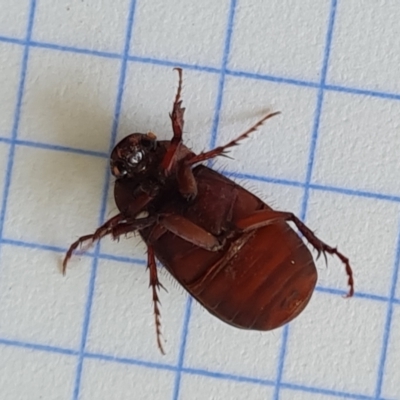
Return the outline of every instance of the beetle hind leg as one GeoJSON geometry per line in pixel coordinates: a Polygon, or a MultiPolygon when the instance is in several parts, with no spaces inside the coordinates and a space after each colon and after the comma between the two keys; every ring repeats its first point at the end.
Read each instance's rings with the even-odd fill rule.
{"type": "Polygon", "coordinates": [[[156,329],[157,344],[159,349],[164,356],[165,354],[161,338],[162,335],[161,330],[161,316],[159,307],[160,301],[158,295],[158,291],[161,287],[165,289],[158,279],[158,276],[156,263],[154,253],[152,246],[148,246],[148,250],[147,267],[149,269],[150,277],[150,281],[149,285],[152,289],[152,296],[156,329]]]}
{"type": "Polygon", "coordinates": [[[348,282],[349,290],[346,297],[351,297],[354,293],[354,282],[352,269],[349,262],[349,259],[336,249],[330,246],[321,240],[296,216],[292,213],[272,210],[261,210],[255,212],[255,213],[236,222],[236,226],[240,229],[245,232],[260,228],[278,221],[289,221],[294,223],[301,233],[318,253],[318,258],[322,252],[326,258],[326,253],[337,256],[345,266],[345,270],[348,277],[348,282]]]}

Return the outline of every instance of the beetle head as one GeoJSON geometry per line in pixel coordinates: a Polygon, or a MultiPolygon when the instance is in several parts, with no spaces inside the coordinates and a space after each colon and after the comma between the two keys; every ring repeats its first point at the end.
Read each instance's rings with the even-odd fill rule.
{"type": "Polygon", "coordinates": [[[157,145],[156,136],[150,132],[146,134],[135,133],[128,136],[121,140],[114,148],[110,157],[110,165],[111,173],[117,178],[127,177],[131,178],[146,173],[153,161],[157,145]]]}

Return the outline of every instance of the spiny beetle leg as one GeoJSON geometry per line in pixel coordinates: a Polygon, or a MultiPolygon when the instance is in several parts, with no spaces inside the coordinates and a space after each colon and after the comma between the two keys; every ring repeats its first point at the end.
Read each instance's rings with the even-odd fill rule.
{"type": "Polygon", "coordinates": [[[90,240],[92,245],[96,241],[107,235],[111,234],[113,227],[117,225],[123,218],[122,214],[118,214],[107,221],[92,234],[82,236],[76,241],[71,245],[67,252],[63,261],[62,268],[62,273],[65,275],[67,264],[73,253],[76,249],[84,243],[90,240]]]}
{"type": "Polygon", "coordinates": [[[256,212],[248,217],[242,219],[236,222],[236,226],[244,232],[260,228],[278,221],[290,221],[294,223],[301,233],[307,240],[318,252],[318,257],[322,252],[326,258],[325,253],[337,256],[345,266],[345,269],[348,276],[348,284],[350,288],[346,296],[347,297],[353,296],[354,292],[354,286],[353,273],[348,258],[336,249],[328,245],[321,240],[297,217],[293,213],[270,210],[262,210],[256,212]]]}
{"type": "Polygon", "coordinates": [[[217,147],[207,152],[201,153],[189,159],[188,163],[191,165],[211,159],[221,155],[225,155],[228,148],[233,147],[238,145],[238,142],[248,137],[250,133],[255,131],[267,120],[281,113],[279,112],[274,112],[266,115],[250,128],[235,139],[226,144],[227,145],[217,147]]]}
{"type": "Polygon", "coordinates": [[[165,352],[163,348],[161,337],[162,336],[161,329],[161,317],[159,308],[160,300],[159,302],[158,291],[161,287],[165,289],[158,279],[157,267],[156,264],[153,247],[150,245],[148,245],[147,252],[148,255],[147,260],[147,268],[149,269],[150,277],[150,281],[149,285],[152,289],[152,296],[154,311],[155,322],[156,328],[157,344],[159,349],[164,356],[165,352]]]}
{"type": "Polygon", "coordinates": [[[156,219],[152,217],[139,219],[135,219],[131,221],[125,222],[123,214],[118,214],[106,222],[93,233],[94,234],[85,235],[81,237],[71,245],[66,254],[62,266],[62,273],[65,275],[67,264],[73,253],[76,249],[84,243],[90,240],[91,244],[99,240],[108,235],[112,235],[113,239],[116,239],[120,236],[149,226],[155,223],[156,219]]]}
{"type": "Polygon", "coordinates": [[[182,141],[182,137],[184,122],[184,114],[185,108],[181,108],[182,102],[180,99],[182,88],[182,68],[174,68],[178,71],[179,79],[178,88],[174,102],[172,111],[170,114],[172,125],[173,133],[173,137],[170,142],[170,145],[166,153],[162,162],[162,167],[167,175],[170,173],[174,165],[176,157],[176,154],[182,141]]]}
{"type": "Polygon", "coordinates": [[[197,195],[198,191],[197,184],[196,180],[193,174],[192,167],[183,161],[179,166],[177,173],[177,178],[179,190],[182,196],[189,201],[194,199],[197,195]]]}

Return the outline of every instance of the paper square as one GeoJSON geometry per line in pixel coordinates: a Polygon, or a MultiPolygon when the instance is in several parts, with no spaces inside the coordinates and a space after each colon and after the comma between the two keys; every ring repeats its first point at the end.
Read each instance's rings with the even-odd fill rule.
{"type": "Polygon", "coordinates": [[[113,123],[120,71],[120,61],[112,59],[92,57],[88,55],[66,52],[61,52],[44,49],[34,49],[30,51],[21,116],[21,120],[18,137],[23,139],[94,151],[108,152],[111,132],[113,123]]]}
{"type": "Polygon", "coordinates": [[[229,11],[229,2],[223,1],[204,0],[200,2],[195,2],[184,0],[168,0],[161,2],[153,0],[138,2],[135,14],[133,37],[131,44],[131,55],[154,58],[187,63],[219,67],[222,63],[229,11]]]}
{"type": "Polygon", "coordinates": [[[217,136],[217,145],[223,145],[236,138],[247,130],[270,111],[281,111],[281,115],[276,116],[268,120],[245,140],[239,142],[239,146],[229,149],[229,155],[234,160],[217,159],[216,165],[224,164],[228,170],[239,171],[243,173],[294,180],[304,181],[308,161],[310,142],[313,127],[316,98],[316,93],[313,89],[295,86],[279,84],[261,80],[252,80],[236,77],[227,77],[226,80],[217,136]]]}
{"type": "Polygon", "coordinates": [[[348,189],[368,191],[378,193],[399,195],[400,191],[400,181],[392,177],[400,175],[400,167],[398,150],[400,146],[400,121],[398,117],[400,113],[400,102],[388,102],[384,99],[340,93],[329,92],[325,95],[317,142],[312,180],[315,183],[336,186],[348,189]]]}
{"type": "Polygon", "coordinates": [[[58,253],[4,244],[1,248],[0,258],[1,262],[0,297],[0,337],[14,340],[78,350],[81,340],[82,328],[91,260],[87,259],[83,260],[78,268],[69,270],[65,278],[61,273],[60,267],[62,256],[58,253]]]}
{"type": "Polygon", "coordinates": [[[340,296],[317,292],[313,296],[306,310],[290,326],[282,381],[324,389],[352,393],[367,396],[373,396],[374,392],[378,366],[376,360],[379,359],[386,312],[386,303],[377,301],[357,298],[344,299],[340,296]]]}
{"type": "MultiPolygon", "coordinates": [[[[327,79],[330,84],[338,84],[368,90],[388,91],[398,93],[400,89],[400,83],[398,77],[398,55],[400,51],[400,43],[397,39],[400,34],[400,26],[398,22],[400,18],[400,9],[396,0],[369,2],[360,1],[338,2],[327,79]]],[[[374,115],[379,116],[379,111],[375,109],[374,115]]]]}
{"type": "Polygon", "coordinates": [[[107,399],[118,400],[132,399],[139,400],[168,400],[172,398],[172,394],[174,381],[174,374],[173,372],[160,369],[156,369],[122,363],[117,363],[91,359],[85,359],[83,367],[83,374],[79,400],[107,399]]]}
{"type": "Polygon", "coordinates": [[[12,239],[56,246],[67,247],[73,241],[84,234],[91,233],[98,227],[105,172],[105,159],[77,154],[30,147],[18,146],[16,149],[6,213],[3,236],[12,239]]]}
{"type": "Polygon", "coordinates": [[[2,398],[7,399],[29,400],[32,399],[48,399],[67,400],[71,399],[75,376],[76,362],[76,358],[71,356],[48,352],[42,352],[8,346],[0,346],[0,391],[2,398]]]}
{"type": "Polygon", "coordinates": [[[243,400],[244,399],[258,400],[273,399],[273,389],[272,387],[255,383],[245,382],[240,381],[240,379],[235,380],[233,379],[214,378],[206,376],[193,375],[189,374],[183,374],[181,380],[181,384],[179,398],[180,400],[189,399],[193,400],[216,399],[243,400]]]}
{"type": "Polygon", "coordinates": [[[126,33],[128,11],[131,1],[127,0],[103,0],[99,2],[75,1],[71,2],[59,3],[49,0],[42,0],[38,2],[36,11],[33,35],[33,40],[53,43],[62,45],[119,53],[123,51],[126,33]],[[112,34],[109,33],[112,28],[112,34]]]}
{"type": "Polygon", "coordinates": [[[11,137],[13,132],[14,122],[17,103],[18,90],[19,86],[21,70],[21,65],[23,54],[23,49],[21,46],[0,42],[0,73],[1,101],[2,105],[0,109],[0,136],[5,137],[11,137]]]}
{"type": "Polygon", "coordinates": [[[162,329],[162,338],[166,355],[162,355],[157,346],[155,321],[153,311],[152,292],[149,286],[149,272],[141,265],[136,265],[108,260],[100,260],[98,268],[87,345],[87,352],[108,354],[113,356],[166,363],[176,363],[180,344],[184,310],[186,303],[186,297],[176,283],[171,283],[172,279],[159,271],[159,279],[168,291],[167,294],[162,288],[159,292],[162,329]]]}
{"type": "Polygon", "coordinates": [[[299,2],[277,0],[268,3],[268,7],[255,0],[239,2],[236,13],[232,41],[232,49],[230,54],[228,68],[243,71],[306,80],[319,81],[323,61],[330,7],[330,1],[326,0],[317,2],[310,0],[299,2]]]}
{"type": "MultiPolygon", "coordinates": [[[[16,2],[12,0],[2,0],[2,11],[0,15],[0,35],[5,36],[12,38],[25,39],[27,30],[29,13],[31,8],[31,1],[16,2]]],[[[3,65],[2,61],[0,65],[3,65]]]]}

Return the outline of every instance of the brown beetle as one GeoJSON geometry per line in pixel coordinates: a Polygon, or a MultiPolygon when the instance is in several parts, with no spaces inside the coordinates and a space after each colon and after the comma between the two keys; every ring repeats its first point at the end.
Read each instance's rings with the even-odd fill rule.
{"type": "Polygon", "coordinates": [[[178,68],[179,84],[171,115],[173,134],[171,141],[158,141],[153,133],[144,134],[136,133],[127,136],[116,145],[111,154],[110,163],[111,172],[116,179],[114,189],[115,201],[120,213],[106,222],[92,234],[83,236],[70,246],[63,263],[63,273],[74,250],[86,241],[94,242],[109,234],[115,239],[130,232],[139,231],[148,248],[147,264],[150,274],[150,284],[152,289],[158,348],[164,353],[160,337],[160,316],[157,291],[162,287],[157,274],[156,257],[188,292],[211,313],[227,323],[240,328],[265,331],[280,327],[295,318],[309,302],[317,281],[317,272],[311,253],[296,232],[287,224],[292,221],[304,237],[319,253],[336,255],[345,265],[350,288],[347,297],[354,294],[352,271],[348,259],[338,251],[318,239],[308,227],[290,212],[275,211],[254,195],[219,173],[203,165],[195,165],[226,153],[227,149],[235,145],[254,131],[265,121],[279,113],[270,113],[237,138],[225,145],[197,155],[182,143],[183,120],[184,110],[181,106],[182,71],[178,68]]]}

